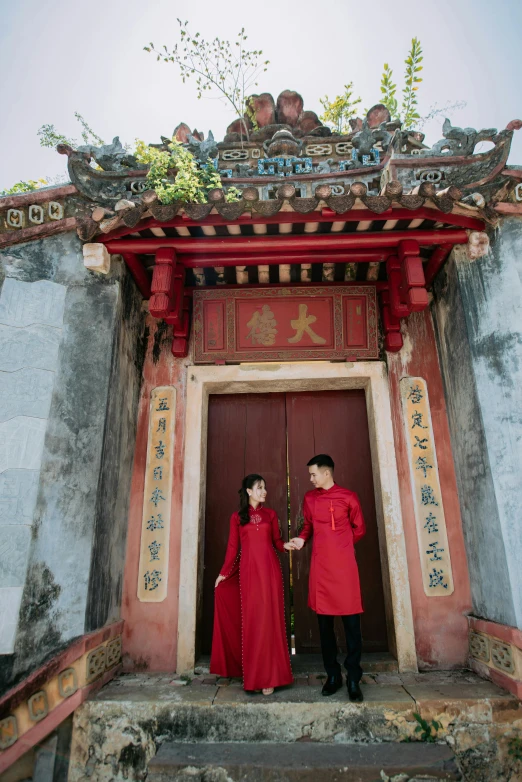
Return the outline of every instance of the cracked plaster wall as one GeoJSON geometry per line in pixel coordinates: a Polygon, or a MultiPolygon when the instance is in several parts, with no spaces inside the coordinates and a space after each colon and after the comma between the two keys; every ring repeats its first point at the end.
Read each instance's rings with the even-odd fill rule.
{"type": "Polygon", "coordinates": [[[432,307],[443,374],[470,572],[474,613],[480,617],[522,628],[522,546],[520,505],[522,436],[522,220],[509,218],[503,221],[491,239],[491,247],[487,256],[471,262],[461,247],[456,248],[434,285],[435,300],[432,307]]]}
{"type": "Polygon", "coordinates": [[[73,638],[119,618],[129,490],[134,447],[137,405],[143,359],[140,339],[142,330],[141,299],[122,264],[116,261],[109,276],[97,275],[84,269],[80,242],[74,234],[63,234],[0,251],[0,498],[0,690],[12,685],[66,645],[73,638]]]}

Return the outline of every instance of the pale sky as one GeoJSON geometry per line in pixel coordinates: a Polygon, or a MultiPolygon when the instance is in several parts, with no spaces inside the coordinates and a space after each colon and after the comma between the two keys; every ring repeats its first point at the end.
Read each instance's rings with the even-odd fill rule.
{"type": "MultiPolygon", "coordinates": [[[[19,180],[66,174],[66,158],[39,146],[37,131],[42,124],[54,124],[60,133],[79,138],[79,128],[73,113],[78,110],[106,143],[118,134],[124,143],[139,137],[150,143],[170,134],[181,120],[220,139],[234,116],[219,100],[198,99],[191,83],[183,85],[174,65],[161,63],[142,49],[150,42],[172,46],[178,39],[177,17],[188,19],[192,29],[207,38],[232,38],[244,26],[252,48],[261,48],[271,63],[256,91],[277,94],[284,89],[295,89],[304,96],[305,109],[321,112],[319,98],[327,94],[332,98],[343,90],[343,85],[351,80],[367,108],[380,100],[380,80],[384,61],[390,63],[400,89],[403,81],[403,62],[413,36],[419,37],[424,51],[424,79],[419,90],[420,114],[427,114],[432,105],[465,100],[468,106],[449,115],[454,125],[503,129],[510,120],[522,117],[519,82],[522,27],[522,0],[374,0],[370,3],[359,0],[266,0],[254,3],[243,0],[198,0],[192,3],[176,0],[67,0],[0,0],[0,190],[19,180]]],[[[515,134],[510,162],[522,164],[522,130],[515,134]]],[[[430,144],[441,138],[442,116],[426,128],[430,144]]]]}

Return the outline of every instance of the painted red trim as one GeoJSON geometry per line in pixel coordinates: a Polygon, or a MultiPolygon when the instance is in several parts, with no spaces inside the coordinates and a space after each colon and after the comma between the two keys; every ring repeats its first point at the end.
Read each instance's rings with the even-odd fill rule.
{"type": "Polygon", "coordinates": [[[7,716],[21,703],[37,691],[47,682],[82,656],[85,652],[122,633],[124,624],[123,619],[101,629],[85,635],[72,642],[70,646],[60,654],[53,658],[33,672],[25,679],[6,693],[0,699],[0,714],[7,716]]]}
{"type": "Polygon", "coordinates": [[[514,627],[494,622],[489,620],[485,620],[469,616],[468,619],[470,630],[487,634],[495,637],[505,642],[513,645],[522,650],[522,631],[514,627]]]}
{"type": "Polygon", "coordinates": [[[181,254],[187,249],[194,253],[208,254],[222,252],[240,252],[281,251],[281,262],[284,262],[284,253],[289,250],[300,251],[342,249],[374,249],[391,246],[397,246],[401,241],[414,239],[422,246],[437,244],[464,244],[468,242],[468,232],[463,229],[436,230],[401,231],[339,235],[300,235],[237,237],[187,238],[171,237],[113,240],[106,243],[110,253],[155,253],[159,247],[171,247],[181,254]]]}
{"type": "Polygon", "coordinates": [[[151,294],[151,281],[144,266],[141,261],[134,252],[123,252],[121,253],[138,288],[145,299],[149,299],[151,294]]]}
{"type": "Polygon", "coordinates": [[[298,224],[316,222],[322,223],[329,222],[352,222],[386,220],[417,219],[427,219],[472,230],[485,231],[485,224],[482,220],[464,215],[450,214],[445,214],[437,210],[425,207],[416,210],[398,209],[391,208],[380,214],[375,213],[367,209],[349,210],[341,214],[337,214],[332,210],[326,208],[320,211],[315,211],[305,215],[297,212],[279,212],[275,215],[267,217],[254,213],[245,213],[233,221],[218,214],[212,214],[201,220],[195,220],[182,215],[170,221],[160,222],[150,217],[131,229],[127,227],[119,228],[107,234],[97,237],[99,241],[106,244],[114,239],[123,237],[135,232],[155,227],[161,228],[242,225],[266,225],[294,223],[298,224]]]}
{"type": "Polygon", "coordinates": [[[71,184],[51,189],[41,189],[27,193],[16,195],[5,196],[0,199],[0,209],[16,208],[22,206],[37,204],[54,200],[78,193],[76,186],[71,184]]]}
{"type": "Polygon", "coordinates": [[[0,248],[56,234],[76,229],[76,217],[71,217],[60,220],[42,224],[0,234],[0,248]]]}
{"type": "Polygon", "coordinates": [[[191,253],[178,254],[178,260],[187,268],[207,268],[212,267],[274,265],[279,265],[283,262],[289,264],[336,262],[375,262],[384,261],[393,251],[393,247],[386,247],[379,250],[362,250],[350,252],[344,251],[297,253],[286,253],[282,256],[276,253],[251,253],[247,254],[227,253],[220,255],[214,255],[208,259],[202,259],[199,254],[191,253]]]}
{"type": "Polygon", "coordinates": [[[108,671],[96,681],[82,688],[61,703],[32,728],[21,736],[12,746],[0,753],[0,774],[8,768],[25,753],[44,739],[91,695],[100,689],[117,674],[123,669],[121,663],[108,671]]]}
{"type": "Polygon", "coordinates": [[[452,249],[452,244],[442,244],[434,250],[425,268],[425,273],[426,287],[429,288],[433,280],[444,263],[452,249]]]}

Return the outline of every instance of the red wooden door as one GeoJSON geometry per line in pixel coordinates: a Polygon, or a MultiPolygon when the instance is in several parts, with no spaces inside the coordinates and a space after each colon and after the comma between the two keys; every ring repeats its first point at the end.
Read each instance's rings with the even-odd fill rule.
{"type": "MultiPolygon", "coordinates": [[[[335,480],[339,485],[354,491],[359,495],[367,528],[366,536],[357,544],[356,549],[365,612],[362,617],[364,651],[388,651],[382,581],[365,394],[363,390],[287,394],[286,399],[292,536],[297,534],[297,528],[302,521],[302,502],[305,492],[311,489],[307,461],[316,454],[327,453],[333,458],[335,465],[335,480]]],[[[292,554],[292,574],[296,653],[317,653],[320,649],[316,615],[307,607],[309,561],[312,547],[308,544],[302,552],[292,554]]],[[[337,619],[336,626],[340,646],[344,647],[341,623],[337,619]]]]}
{"type": "MultiPolygon", "coordinates": [[[[201,653],[208,655],[211,649],[214,603],[214,584],[224,561],[228,538],[230,516],[238,507],[238,493],[243,477],[251,472],[261,474],[265,479],[267,487],[267,506],[276,510],[282,528],[283,538],[288,541],[286,433],[285,394],[238,394],[234,395],[211,395],[209,400],[208,421],[207,476],[203,594],[203,611],[198,644],[201,653]]],[[[287,555],[280,555],[285,582],[285,595],[287,607],[287,627],[290,628],[289,585],[289,564],[287,555]]]]}

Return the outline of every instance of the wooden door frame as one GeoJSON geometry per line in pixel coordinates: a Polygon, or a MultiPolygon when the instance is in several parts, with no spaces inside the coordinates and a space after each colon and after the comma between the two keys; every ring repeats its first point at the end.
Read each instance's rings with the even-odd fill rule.
{"type": "Polygon", "coordinates": [[[195,661],[196,626],[201,606],[203,576],[207,453],[208,405],[209,394],[232,394],[364,389],[366,397],[386,614],[390,650],[397,660],[400,672],[417,671],[417,663],[406,551],[404,536],[387,374],[384,362],[331,363],[322,361],[273,364],[243,364],[227,366],[201,366],[188,368],[180,576],[178,622],[177,673],[194,670],[195,661]]]}

